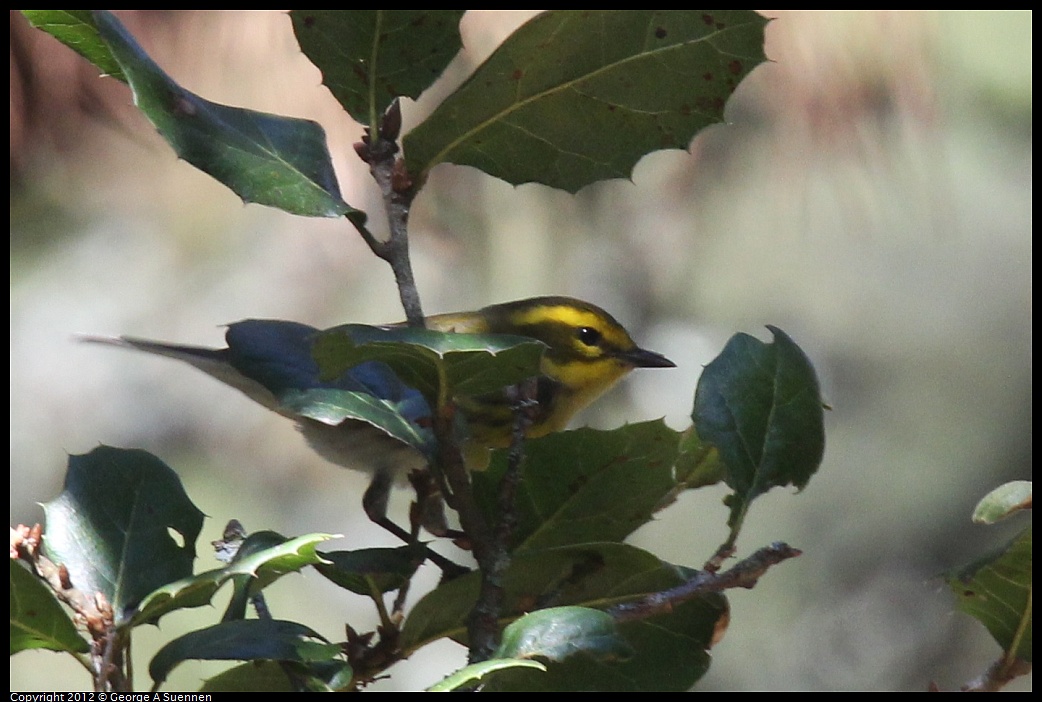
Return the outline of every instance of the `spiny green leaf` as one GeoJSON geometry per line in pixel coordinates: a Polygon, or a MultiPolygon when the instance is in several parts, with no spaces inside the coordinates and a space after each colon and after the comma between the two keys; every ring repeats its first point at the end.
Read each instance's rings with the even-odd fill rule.
{"type": "Polygon", "coordinates": [[[374,589],[378,592],[383,593],[399,589],[408,582],[425,558],[423,551],[417,544],[395,548],[373,548],[348,551],[324,552],[321,557],[328,563],[316,565],[316,570],[331,581],[357,594],[372,595],[374,589]]]}
{"type": "Polygon", "coordinates": [[[442,397],[489,393],[538,374],[540,360],[545,346],[540,342],[524,337],[504,335],[450,333],[409,327],[375,327],[363,325],[344,325],[320,333],[314,344],[314,355],[325,378],[335,377],[364,361],[380,361],[388,365],[404,382],[420,391],[433,406],[442,397]]]}
{"type": "Polygon", "coordinates": [[[511,183],[538,182],[573,192],[597,180],[628,177],[639,158],[656,149],[687,148],[697,131],[723,119],[724,104],[741,80],[764,59],[763,38],[766,19],[749,10],[550,10],[530,20],[506,40],[455,93],[448,97],[424,122],[404,137],[406,161],[415,181],[421,183],[436,164],[447,162],[473,166],[511,183]]]}
{"type": "Polygon", "coordinates": [[[163,682],[174,667],[185,660],[273,660],[306,663],[331,660],[340,653],[340,646],[330,643],[310,628],[294,622],[274,620],[236,620],[197,630],[173,640],[161,648],[149,664],[149,673],[155,683],[163,682]]]}
{"type": "Polygon", "coordinates": [[[47,586],[18,561],[10,560],[10,655],[26,649],[42,648],[57,651],[87,653],[91,647],[78,632],[68,613],[63,609],[47,586]]]}
{"type": "Polygon", "coordinates": [[[199,692],[298,692],[302,691],[315,692],[341,691],[347,689],[353,679],[352,668],[346,661],[335,659],[330,661],[309,662],[305,664],[282,661],[256,660],[234,667],[206,680],[199,692]]]}
{"type": "Polygon", "coordinates": [[[20,10],[31,25],[51,35],[81,55],[100,69],[102,73],[126,83],[127,79],[115,58],[101,37],[90,11],[86,10],[20,10]]]}
{"type": "Polygon", "coordinates": [[[326,144],[324,130],[315,122],[226,106],[208,101],[178,85],[144,52],[118,20],[108,12],[95,11],[93,17],[101,36],[123,71],[134,93],[135,102],[180,157],[230,188],[245,201],[269,205],[297,215],[331,217],[346,216],[363,223],[365,215],[343,202],[326,144]]]}
{"type": "Polygon", "coordinates": [[[255,578],[252,589],[254,593],[286,574],[298,571],[309,565],[321,564],[325,562],[316,550],[318,544],[339,536],[324,534],[310,534],[289,539],[282,543],[234,561],[227,566],[188,577],[158,589],[144,599],[131,620],[134,625],[147,622],[154,623],[165,614],[176,610],[203,606],[209,604],[213,596],[224,583],[236,576],[243,575],[255,578]]]}
{"type": "Polygon", "coordinates": [[[527,658],[540,657],[554,661],[561,661],[581,651],[600,659],[611,660],[621,660],[631,658],[634,652],[631,646],[620,636],[614,619],[607,613],[594,609],[573,606],[551,608],[532,612],[514,621],[504,630],[501,642],[494,656],[509,658],[527,658]]]}
{"type": "Polygon", "coordinates": [[[675,470],[677,481],[683,485],[685,489],[694,489],[718,483],[724,479],[724,469],[719,458],[719,453],[715,448],[703,443],[692,425],[682,435],[680,443],[680,451],[675,470]]]}
{"type": "Polygon", "coordinates": [[[494,674],[499,671],[520,667],[531,668],[542,671],[547,670],[544,665],[536,661],[524,659],[512,659],[496,658],[469,665],[450,675],[427,690],[429,692],[451,692],[494,674]]]}
{"type": "MultiPolygon", "coordinates": [[[[716,594],[679,605],[672,614],[621,624],[620,633],[636,652],[632,659],[625,661],[599,659],[583,654],[549,666],[546,674],[531,671],[502,671],[489,682],[492,690],[566,689],[617,690],[688,689],[709,667],[708,649],[719,621],[727,614],[726,598],[716,594]]],[[[503,578],[504,600],[501,623],[505,624],[543,603],[602,608],[674,587],[687,579],[691,572],[665,563],[649,553],[625,544],[590,543],[516,554],[503,578]]],[[[414,650],[434,639],[448,637],[461,641],[466,637],[467,618],[480,589],[480,573],[465,575],[440,586],[416,604],[404,625],[401,640],[404,651],[414,650]]]]}
{"type": "MultiPolygon", "coordinates": [[[[527,550],[594,541],[621,541],[642,525],[651,520],[654,513],[670,501],[679,487],[672,470],[679,451],[679,434],[659,420],[622,427],[611,431],[584,429],[558,433],[525,442],[525,478],[520,485],[517,503],[518,522],[513,534],[512,548],[527,550]]],[[[490,519],[498,514],[498,485],[507,465],[507,450],[496,451],[488,470],[473,474],[475,497],[490,519]]]]}
{"type": "Polygon", "coordinates": [[[461,47],[458,25],[464,10],[291,10],[290,15],[297,40],[303,52],[322,72],[323,82],[348,113],[359,123],[372,127],[374,119],[382,115],[393,100],[400,96],[416,98],[438,77],[461,47]]]}
{"type": "Polygon", "coordinates": [[[732,526],[739,522],[751,501],[771,488],[790,484],[802,489],[820,465],[824,450],[823,403],[814,369],[804,352],[781,330],[768,326],[774,337],[774,343],[766,344],[747,334],[735,334],[717,358],[707,365],[699,380],[692,415],[698,437],[718,449],[725,468],[725,480],[735,493],[730,503],[732,526]]]}
{"type": "Polygon", "coordinates": [[[87,455],[70,456],[63,491],[56,499],[44,505],[47,521],[45,547],[50,558],[68,569],[72,585],[89,596],[101,592],[114,607],[117,623],[121,623],[147,594],[191,573],[196,541],[202,526],[203,514],[188,498],[176,474],[160,460],[144,451],[100,446],[87,455]],[[171,532],[179,534],[182,544],[172,539],[171,532]]]}
{"type": "Polygon", "coordinates": [[[981,622],[1004,650],[1029,663],[1032,659],[1032,533],[1030,525],[998,552],[948,575],[948,582],[957,599],[958,608],[981,622]]]}
{"type": "MultiPolygon", "coordinates": [[[[301,391],[289,391],[280,398],[280,406],[296,415],[309,418],[337,428],[347,422],[357,420],[377,428],[392,438],[423,453],[429,452],[433,445],[433,435],[429,430],[410,420],[408,411],[410,403],[408,397],[402,402],[380,398],[368,393],[325,388],[317,388],[301,391]]],[[[357,440],[363,441],[362,432],[369,431],[367,427],[359,425],[357,440]]]]}
{"type": "Polygon", "coordinates": [[[273,661],[252,661],[231,668],[205,680],[199,691],[204,693],[225,692],[292,692],[296,691],[284,668],[282,663],[273,661]]]}

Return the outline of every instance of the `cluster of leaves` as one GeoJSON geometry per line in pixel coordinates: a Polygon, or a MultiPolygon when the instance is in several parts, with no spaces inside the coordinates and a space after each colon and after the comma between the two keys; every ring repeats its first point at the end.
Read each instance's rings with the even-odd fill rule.
{"type": "MultiPolygon", "coordinates": [[[[383,242],[366,230],[366,215],[342,200],[321,127],[316,123],[215,104],[180,87],[159,68],[112,15],[99,11],[23,11],[27,18],[133,89],[136,103],[181,157],[250,201],[309,216],[344,217],[395,270],[410,321],[418,319],[403,230],[408,205],[439,163],[470,165],[515,184],[533,181],[573,191],[600,179],[628,176],[638,159],[656,148],[685,148],[699,130],[722,119],[724,103],[741,79],[763,59],[763,18],[750,11],[548,11],[520,28],[419,126],[404,136],[405,159],[397,158],[397,100],[417,96],[437,78],[460,48],[458,11],[291,11],[290,18],[299,43],[345,110],[368,130],[357,149],[384,190],[392,237],[383,242]]],[[[804,486],[820,463],[824,445],[822,403],[811,363],[786,334],[772,327],[773,344],[738,334],[704,373],[695,394],[692,428],[678,433],[655,421],[609,432],[575,430],[524,443],[526,481],[502,545],[510,560],[495,576],[501,596],[491,623],[504,634],[492,655],[442,682],[439,690],[481,684],[487,689],[687,689],[709,666],[708,650],[727,622],[727,603],[719,589],[753,583],[769,565],[797,553],[779,545],[727,573],[714,574],[733,547],[751,500],[775,486],[804,486]],[[623,541],[680,492],[723,480],[731,489],[731,535],[703,573],[667,563],[623,541]]],[[[11,566],[11,652],[39,647],[71,653],[85,665],[99,688],[128,689],[132,681],[118,680],[133,628],[187,608],[203,606],[229,581],[233,596],[221,622],[168,643],[152,660],[148,670],[157,687],[177,664],[189,657],[267,662],[234,668],[205,684],[207,690],[286,686],[296,689],[355,689],[429,641],[447,637],[464,642],[489,578],[487,568],[449,580],[424,596],[401,622],[404,594],[425,552],[416,546],[321,553],[317,546],[334,537],[319,533],[288,539],[267,531],[221,545],[234,554],[223,567],[196,574],[191,571],[202,518],[169,468],[147,453],[103,447],[70,460],[64,492],[48,505],[45,549],[38,529],[19,532],[11,566]],[[262,591],[284,574],[309,567],[374,602],[383,622],[377,632],[357,633],[348,625],[346,641],[331,643],[303,624],[275,619],[263,604],[262,591]],[[391,615],[383,598],[399,592],[391,615]],[[259,618],[245,618],[251,602],[259,618]]],[[[441,334],[413,328],[389,330],[351,327],[330,331],[319,342],[315,359],[330,375],[365,361],[381,361],[424,397],[436,417],[457,395],[486,392],[536,374],[541,348],[530,340],[441,334]]],[[[415,433],[399,408],[355,394],[304,393],[283,400],[296,414],[335,426],[346,419],[363,421],[430,455],[445,437],[415,433]]],[[[517,468],[518,451],[496,453],[489,471],[472,476],[473,502],[480,520],[498,524],[504,477],[517,468]]]]}
{"type": "MultiPolygon", "coordinates": [[[[960,610],[979,620],[1002,648],[1003,654],[981,676],[964,686],[965,691],[998,691],[1013,678],[1030,672],[1032,661],[1032,532],[1029,524],[1002,547],[970,564],[949,573],[947,579],[960,610]]],[[[990,525],[1030,508],[1032,504],[1032,485],[1030,481],[1015,481],[996,488],[979,502],[972,516],[974,523],[990,525]]]]}
{"type": "MultiPolygon", "coordinates": [[[[459,685],[485,675],[487,689],[675,689],[690,687],[709,667],[708,649],[727,623],[727,604],[722,595],[710,593],[671,602],[668,614],[660,611],[617,625],[603,609],[655,595],[684,584],[695,572],[666,562],[623,541],[684,490],[724,478],[734,489],[737,509],[774,484],[786,484],[821,459],[820,404],[800,408],[791,396],[773,395],[760,402],[737,401],[727,385],[718,385],[724,392],[700,389],[703,413],[693,415],[697,425],[715,431],[703,416],[719,415],[728,404],[741,410],[729,432],[761,455],[751,473],[724,468],[726,462],[743,463],[730,449],[708,450],[692,430],[678,433],[656,420],[611,431],[577,430],[526,442],[526,476],[510,547],[512,561],[504,576],[503,622],[513,621],[493,659],[450,679],[459,685]],[[793,412],[819,418],[817,449],[785,466],[777,465],[785,448],[770,437],[779,422],[792,420],[793,412]],[[558,663],[532,668],[534,657],[558,663]]],[[[334,535],[314,534],[288,539],[264,531],[247,537],[226,566],[196,574],[191,572],[203,516],[185,494],[174,472],[146,452],[100,447],[86,456],[71,456],[63,493],[47,505],[47,556],[29,550],[38,571],[46,571],[47,562],[60,563],[80,591],[100,593],[109,605],[105,632],[152,624],[175,611],[207,605],[227,582],[234,591],[222,622],[172,641],[154,657],[148,669],[157,686],[186,658],[279,661],[267,674],[284,685],[302,679],[308,689],[338,689],[364,673],[364,659],[350,660],[348,643],[332,644],[304,625],[272,619],[245,620],[245,603],[285,574],[311,566],[337,584],[382,606],[385,595],[404,587],[424,557],[415,546],[324,553],[317,548],[334,535]]],[[[46,584],[12,560],[12,652],[39,647],[80,655],[91,649],[46,584]]],[[[396,637],[395,657],[405,657],[429,642],[447,637],[462,641],[481,577],[475,572],[450,580],[417,602],[396,637]]],[[[748,377],[772,366],[778,388],[799,381],[810,400],[817,398],[812,368],[787,337],[779,336],[773,345],[738,336],[744,359],[727,350],[705,370],[706,388],[744,363],[748,377]],[[796,352],[792,363],[781,350],[796,352]]],[[[490,519],[497,513],[497,483],[508,468],[507,451],[498,451],[487,471],[474,475],[476,500],[490,519]]],[[[255,666],[242,666],[207,682],[203,690],[239,689],[257,684],[255,666]]]]}

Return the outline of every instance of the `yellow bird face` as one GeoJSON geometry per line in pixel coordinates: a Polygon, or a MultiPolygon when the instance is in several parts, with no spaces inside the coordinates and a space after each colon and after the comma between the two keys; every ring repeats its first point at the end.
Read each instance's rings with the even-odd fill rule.
{"type": "MultiPolygon", "coordinates": [[[[496,333],[526,336],[544,342],[548,347],[543,357],[537,391],[539,409],[527,435],[537,437],[563,429],[577,412],[590,404],[636,367],[674,367],[674,363],[660,354],[638,347],[629,334],[610,314],[595,305],[568,297],[539,297],[486,307],[476,312],[439,315],[427,319],[428,327],[438,330],[471,333],[496,333]]],[[[461,402],[461,406],[471,424],[473,440],[488,446],[508,445],[512,420],[510,409],[502,398],[484,397],[461,402]]]]}

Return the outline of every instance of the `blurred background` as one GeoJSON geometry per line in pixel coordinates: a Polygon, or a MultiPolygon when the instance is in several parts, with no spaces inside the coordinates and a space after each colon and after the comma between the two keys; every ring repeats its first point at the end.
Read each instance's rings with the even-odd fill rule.
{"type": "MultiPolygon", "coordinates": [[[[728,122],[699,135],[689,149],[646,156],[629,180],[595,184],[573,196],[533,184],[516,188],[468,168],[440,166],[417,201],[410,221],[413,259],[427,314],[542,294],[571,294],[610,309],[641,343],[676,360],[676,370],[637,372],[579,422],[605,428],[662,416],[677,430],[687,427],[698,372],[737,331],[768,339],[765,323],[786,329],[816,364],[829,404],[825,464],[801,495],[777,489],[755,503],[739,542],[740,556],[778,539],[802,548],[805,556],[772,570],[753,591],[731,591],[732,624],[699,690],[924,690],[931,681],[950,690],[979,675],[1001,652],[981,625],[958,612],[939,574],[999,546],[1027,523],[1028,515],[994,527],[974,527],[968,518],[976,501],[1000,482],[1031,477],[1032,36],[1030,12],[766,11],[768,58],[740,87],[728,107],[728,122]]],[[[337,469],[309,451],[291,424],[185,365],[73,342],[75,333],[122,334],[221,346],[222,324],[253,316],[292,319],[324,327],[349,321],[378,323],[403,319],[392,275],[343,222],[300,218],[242,202],[210,178],[178,160],[133,105],[129,91],[11,12],[11,524],[42,521],[40,504],[58,495],[68,454],[86,453],[99,444],[149,449],[178,471],[195,503],[210,516],[201,538],[198,570],[216,567],[207,545],[233,516],[253,530],[344,533],[333,549],[396,543],[369,526],[359,506],[366,477],[337,469]]],[[[361,133],[320,84],[320,74],[296,48],[289,19],[279,12],[126,11],[118,14],[155,60],[181,85],[214,101],[315,120],[325,126],[345,200],[379,220],[379,194],[351,147],[361,133]]],[[[724,489],[689,492],[632,540],[670,562],[699,567],[726,536],[724,489]]],[[[362,631],[377,623],[371,605],[312,574],[289,576],[267,591],[273,612],[341,640],[345,621],[362,631]]],[[[419,102],[403,105],[408,129],[532,12],[471,11],[461,25],[466,52],[419,102]]],[[[11,690],[85,689],[88,677],[62,655],[33,651],[11,658],[11,690]]],[[[444,642],[395,667],[376,689],[419,689],[464,663],[464,649],[444,642]]],[[[146,662],[161,643],[219,616],[224,594],[213,609],[173,616],[136,635],[139,689],[147,689],[146,662]]],[[[186,662],[165,688],[190,690],[226,666],[186,662]]],[[[437,580],[425,567],[411,601],[437,580]]],[[[391,512],[404,521],[408,499],[402,492],[391,512]]]]}

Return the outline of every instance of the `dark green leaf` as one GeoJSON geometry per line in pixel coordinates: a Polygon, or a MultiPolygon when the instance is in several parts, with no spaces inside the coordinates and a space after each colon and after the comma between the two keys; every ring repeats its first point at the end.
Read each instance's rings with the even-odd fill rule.
{"type": "MultiPolygon", "coordinates": [[[[487,689],[503,690],[566,689],[610,690],[677,690],[689,688],[709,668],[708,652],[717,624],[727,611],[726,599],[718,594],[681,604],[671,614],[623,624],[619,627],[622,637],[634,648],[635,656],[628,661],[609,661],[582,654],[548,666],[548,672],[507,670],[494,675],[487,689]]],[[[515,557],[503,578],[505,601],[502,615],[504,624],[537,607],[571,605],[602,608],[674,587],[684,581],[690,572],[664,563],[649,553],[628,545],[595,543],[520,553],[515,557]]],[[[422,599],[411,612],[402,630],[402,647],[408,652],[441,637],[465,640],[467,617],[480,589],[480,574],[474,572],[442,585],[422,599]]]]}
{"type": "Polygon", "coordinates": [[[89,596],[101,592],[113,606],[119,624],[148,593],[191,574],[196,540],[202,527],[203,515],[188,498],[176,474],[158,459],[147,452],[101,446],[86,455],[70,457],[63,492],[54,500],[44,505],[47,521],[45,546],[50,558],[68,569],[73,586],[89,596]],[[178,533],[178,542],[170,533],[178,533]]]}
{"type": "Polygon", "coordinates": [[[235,620],[192,632],[170,642],[161,648],[149,664],[149,673],[155,683],[160,683],[166,679],[172,669],[185,660],[272,660],[307,663],[331,660],[341,652],[339,645],[327,643],[325,639],[308,627],[294,622],[274,620],[235,620]]]}
{"type": "Polygon", "coordinates": [[[25,567],[15,560],[10,560],[10,655],[26,649],[42,648],[57,651],[85,653],[90,650],[90,646],[79,633],[69,615],[58,602],[48,587],[25,567]]]}
{"type": "Polygon", "coordinates": [[[491,392],[538,374],[544,344],[529,338],[505,335],[484,335],[452,333],[408,327],[375,327],[363,325],[344,325],[320,333],[314,344],[314,355],[325,378],[332,378],[365,361],[381,361],[391,367],[403,382],[419,390],[434,407],[441,400],[457,395],[478,395],[491,392]]]}
{"type": "MultiPolygon", "coordinates": [[[[407,397],[401,402],[380,398],[368,393],[325,388],[316,388],[302,391],[289,391],[281,397],[280,406],[296,415],[309,418],[331,426],[339,426],[354,420],[371,425],[394,439],[425,453],[429,452],[433,444],[433,436],[429,430],[410,420],[406,413],[412,401],[407,397]]],[[[362,424],[355,429],[359,443],[364,440],[363,433],[370,430],[362,424]]]]}
{"type": "MultiPolygon", "coordinates": [[[[649,592],[640,588],[630,591],[633,584],[650,573],[656,574],[656,581],[670,579],[668,574],[676,574],[676,569],[643,550],[624,544],[591,543],[522,553],[513,558],[503,578],[504,596],[503,617],[511,620],[533,609],[533,604],[548,596],[554,599],[547,606],[577,605],[589,606],[596,602],[606,607],[629,594],[635,597],[649,592]]],[[[480,574],[475,572],[458,577],[434,590],[417,603],[404,624],[402,638],[403,647],[408,650],[445,636],[459,640],[465,637],[467,616],[480,588],[480,574]]]]}
{"type": "Polygon", "coordinates": [[[208,101],[182,88],[166,75],[141,48],[115,17],[105,11],[95,11],[94,17],[98,30],[125,74],[134,93],[135,102],[180,157],[230,188],[245,201],[269,205],[297,215],[332,217],[345,215],[361,222],[365,215],[343,202],[326,144],[324,131],[317,123],[222,105],[208,101]]]}
{"type": "Polygon", "coordinates": [[[538,670],[545,671],[547,667],[536,661],[521,659],[512,659],[496,658],[469,665],[447,677],[427,690],[429,692],[449,692],[457,690],[503,670],[520,667],[532,668],[538,670]]]}
{"type": "MultiPolygon", "coordinates": [[[[264,570],[262,577],[253,572],[232,576],[233,589],[232,596],[221,621],[245,618],[250,599],[283,573],[273,568],[264,570]]],[[[251,534],[241,541],[233,557],[227,562],[235,563],[244,561],[251,556],[281,546],[287,542],[287,538],[273,531],[261,531],[251,534]]]]}
{"type": "Polygon", "coordinates": [[[501,642],[494,656],[505,658],[530,658],[539,657],[554,661],[561,661],[581,651],[601,660],[623,660],[631,658],[634,652],[627,642],[619,636],[618,628],[612,616],[600,610],[571,606],[539,610],[523,616],[513,622],[504,630],[501,642]]]}
{"type": "Polygon", "coordinates": [[[675,470],[677,481],[682,484],[685,489],[694,489],[718,483],[725,479],[724,468],[720,461],[718,451],[702,442],[693,425],[682,434],[680,445],[680,454],[677,459],[675,470]]]}
{"type": "Polygon", "coordinates": [[[775,343],[766,344],[747,334],[737,334],[730,340],[721,354],[704,368],[695,395],[693,419],[698,434],[704,442],[717,448],[726,471],[725,481],[736,492],[731,503],[733,524],[737,515],[743,514],[753,499],[775,486],[793,485],[802,489],[820,465],[824,450],[823,404],[814,369],[804,352],[781,330],[769,326],[775,343]]]}
{"type": "Polygon", "coordinates": [[[348,113],[359,123],[369,126],[383,113],[394,99],[400,96],[416,98],[438,77],[461,47],[458,25],[464,10],[291,10],[290,15],[297,40],[303,52],[322,72],[323,82],[348,113]]]}
{"type": "Polygon", "coordinates": [[[721,596],[682,603],[669,615],[658,616],[643,622],[629,622],[618,626],[622,637],[636,653],[629,660],[614,660],[582,650],[562,661],[548,663],[546,673],[528,670],[508,670],[494,676],[483,689],[488,692],[509,691],[535,692],[576,691],[680,692],[690,689],[708,670],[711,659],[708,651],[717,622],[726,615],[726,604],[721,596]]]}
{"type": "MultiPolygon", "coordinates": [[[[517,504],[518,524],[514,531],[511,547],[521,551],[594,541],[621,541],[652,518],[653,514],[672,499],[679,485],[672,475],[680,435],[659,420],[626,426],[612,431],[585,429],[558,433],[525,442],[524,480],[520,483],[517,504]]],[[[506,450],[496,452],[488,470],[472,476],[476,498],[490,520],[498,514],[498,486],[507,464],[506,450]]]]}
{"type": "Polygon", "coordinates": [[[256,593],[283,575],[298,571],[309,565],[315,565],[325,562],[315,549],[320,542],[339,537],[325,534],[310,534],[290,539],[280,544],[235,560],[227,566],[185,578],[154,591],[142,602],[132,621],[135,625],[146,622],[155,623],[165,614],[176,610],[203,606],[209,604],[216,591],[226,582],[236,576],[250,576],[255,578],[251,584],[251,592],[256,593]]]}
{"type": "Polygon", "coordinates": [[[351,665],[344,660],[337,660],[303,663],[294,663],[283,661],[257,660],[234,667],[206,680],[199,692],[295,692],[304,691],[325,692],[346,689],[353,679],[351,665]]]}
{"type": "Polygon", "coordinates": [[[295,688],[283,668],[283,664],[273,661],[253,661],[231,668],[207,679],[198,691],[203,693],[226,692],[294,692],[295,688]]]}
{"type": "Polygon", "coordinates": [[[90,10],[21,10],[31,25],[48,33],[81,55],[100,69],[104,75],[110,76],[124,82],[128,81],[114,56],[100,36],[90,10]]]}
{"type": "Polygon", "coordinates": [[[534,181],[573,192],[597,180],[628,177],[639,159],[651,151],[668,148],[686,149],[697,131],[723,119],[724,104],[741,80],[764,59],[763,36],[767,19],[751,11],[633,10],[555,10],[541,14],[514,32],[470,78],[404,139],[408,171],[421,183],[433,166],[445,162],[473,166],[516,185],[534,181]]]}
{"type": "Polygon", "coordinates": [[[424,553],[419,547],[411,545],[397,548],[372,548],[353,551],[341,551],[322,553],[323,559],[328,563],[316,565],[316,570],[333,582],[357,594],[369,596],[376,592],[383,593],[399,589],[408,582],[424,559],[424,553]]]}
{"type": "Polygon", "coordinates": [[[987,629],[1004,650],[1029,663],[1032,661],[1032,533],[1030,525],[1005,546],[1002,550],[949,575],[948,582],[957,599],[958,609],[978,619],[987,629]]]}

